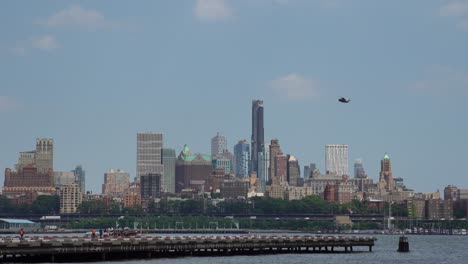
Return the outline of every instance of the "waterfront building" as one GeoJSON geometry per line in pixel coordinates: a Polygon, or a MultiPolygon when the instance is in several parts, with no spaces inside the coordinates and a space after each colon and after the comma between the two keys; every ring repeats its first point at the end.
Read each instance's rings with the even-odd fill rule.
{"type": "Polygon", "coordinates": [[[20,152],[19,155],[18,162],[15,166],[16,172],[21,172],[24,167],[36,167],[38,174],[47,174],[51,168],[53,171],[53,145],[54,147],[53,139],[45,138],[36,138],[36,149],[32,151],[28,151],[20,152]]]}
{"type": "Polygon", "coordinates": [[[63,186],[61,185],[67,185],[71,184],[76,183],[76,178],[73,172],[62,172],[54,171],[54,183],[56,188],[59,189],[63,186]]]}
{"type": "Polygon", "coordinates": [[[340,176],[336,174],[320,174],[319,171],[315,171],[315,173],[313,173],[311,178],[307,179],[305,179],[304,183],[304,187],[310,187],[312,192],[312,194],[319,196],[323,198],[324,196],[325,187],[330,184],[334,184],[337,180],[338,181],[342,180],[342,176],[340,176]]]}
{"type": "Polygon", "coordinates": [[[179,155],[176,164],[176,178],[175,189],[176,193],[180,193],[184,189],[188,189],[192,188],[202,192],[204,191],[205,181],[206,177],[211,174],[212,170],[212,166],[211,155],[203,154],[199,153],[193,154],[192,153],[186,144],[183,149],[179,155]]]}
{"type": "Polygon", "coordinates": [[[330,144],[326,146],[326,158],[325,156],[326,164],[326,174],[337,174],[338,176],[349,175],[348,160],[348,145],[342,144],[330,144]]]}
{"type": "Polygon", "coordinates": [[[404,179],[401,177],[397,177],[395,178],[394,179],[394,188],[397,190],[402,190],[400,191],[406,190],[406,187],[404,183],[404,179]]]}
{"type": "Polygon", "coordinates": [[[354,178],[367,178],[367,176],[364,169],[361,159],[356,159],[354,165],[354,178]]]}
{"type": "Polygon", "coordinates": [[[211,155],[214,160],[218,155],[224,154],[223,153],[228,151],[227,144],[227,137],[223,135],[222,135],[218,132],[217,131],[217,135],[212,138],[211,141],[211,155]]]}
{"type": "Polygon", "coordinates": [[[457,199],[457,193],[458,189],[457,186],[451,185],[449,185],[444,188],[444,200],[449,200],[456,201],[457,199]]]}
{"type": "MultiPolygon", "coordinates": [[[[278,166],[276,164],[276,156],[281,155],[283,155],[279,144],[279,140],[277,139],[272,139],[269,148],[269,161],[270,159],[269,166],[269,180],[272,181],[273,181],[274,178],[277,177],[276,172],[278,166]]],[[[282,167],[280,166],[279,166],[280,168],[282,167]]]]}
{"type": "Polygon", "coordinates": [[[269,159],[269,145],[264,148],[262,152],[259,153],[258,167],[257,178],[260,180],[262,188],[262,192],[265,192],[266,184],[270,182],[271,180],[268,176],[269,168],[270,164],[269,159]]]}
{"type": "Polygon", "coordinates": [[[72,213],[76,213],[80,204],[81,204],[82,200],[82,194],[79,190],[79,186],[75,183],[71,184],[61,186],[60,191],[60,213],[63,214],[72,213]]]}
{"type": "Polygon", "coordinates": [[[314,193],[312,187],[307,187],[291,186],[287,186],[289,187],[285,188],[285,194],[284,196],[286,200],[301,200],[305,198],[307,196],[314,195],[314,193]]]}
{"type": "Polygon", "coordinates": [[[274,176],[278,178],[280,183],[282,184],[286,184],[288,182],[287,179],[287,156],[282,153],[283,152],[279,152],[275,157],[275,163],[274,176]]]}
{"type": "Polygon", "coordinates": [[[430,199],[426,201],[426,218],[428,219],[435,220],[448,219],[452,219],[453,217],[453,202],[452,200],[430,199]]]}
{"type": "Polygon", "coordinates": [[[115,170],[111,168],[108,172],[104,173],[104,183],[102,186],[102,192],[104,195],[108,195],[112,197],[120,197],[124,194],[128,192],[130,183],[130,177],[129,173],[119,169],[115,170]]]}
{"type": "Polygon", "coordinates": [[[379,179],[379,189],[388,191],[392,191],[395,189],[395,185],[393,176],[392,171],[391,161],[388,155],[389,154],[385,154],[383,159],[381,161],[381,169],[379,179]]]}
{"type": "Polygon", "coordinates": [[[285,199],[285,192],[288,187],[288,186],[281,184],[280,185],[279,179],[280,178],[276,177],[272,179],[271,184],[265,186],[265,196],[269,197],[270,198],[285,199]]]}
{"type": "Polygon", "coordinates": [[[375,184],[373,183],[373,179],[367,178],[354,178],[349,180],[357,187],[359,192],[369,192],[373,189],[375,189],[375,184]]]}
{"type": "Polygon", "coordinates": [[[161,197],[161,184],[162,174],[154,173],[151,173],[147,174],[141,175],[140,180],[140,184],[141,196],[142,200],[152,199],[161,197]]]}
{"type": "Polygon", "coordinates": [[[220,193],[221,185],[222,182],[227,179],[232,179],[230,175],[226,175],[223,168],[218,168],[214,170],[213,170],[210,175],[208,175],[205,179],[205,184],[204,188],[205,192],[218,193],[220,193]]]}
{"type": "Polygon", "coordinates": [[[128,207],[141,206],[142,202],[141,201],[141,194],[133,193],[128,193],[124,195],[124,207],[126,208],[128,207]]]}
{"type": "Polygon", "coordinates": [[[221,184],[221,196],[226,199],[246,199],[249,191],[250,184],[249,179],[236,179],[234,180],[224,180],[221,184]]]}
{"type": "MultiPolygon", "coordinates": [[[[145,132],[143,133],[137,133],[137,171],[136,180],[140,182],[141,175],[156,174],[164,175],[164,167],[162,161],[163,135],[162,133],[152,132],[145,132]]],[[[164,191],[164,182],[161,182],[161,187],[164,191]]]]}
{"type": "Polygon", "coordinates": [[[81,165],[78,165],[73,171],[74,174],[76,179],[76,183],[78,184],[79,188],[79,192],[84,193],[82,194],[86,193],[85,182],[85,176],[86,174],[81,165]]]}
{"type": "Polygon", "coordinates": [[[213,170],[220,168],[224,171],[225,174],[230,174],[232,171],[232,159],[226,158],[220,155],[218,155],[217,158],[216,158],[212,160],[212,164],[213,170]]]}
{"type": "Polygon", "coordinates": [[[298,161],[294,156],[290,155],[288,155],[287,158],[287,181],[290,187],[291,186],[299,186],[298,182],[299,182],[300,173],[300,169],[298,161]]]}
{"type": "Polygon", "coordinates": [[[17,199],[22,203],[32,203],[39,193],[50,194],[55,194],[55,182],[53,170],[53,140],[51,139],[38,138],[36,141],[36,150],[33,151],[19,152],[18,164],[15,165],[16,171],[12,171],[9,167],[5,169],[5,174],[4,185],[2,189],[2,194],[11,197],[28,197],[28,199],[17,199]]]}
{"type": "Polygon", "coordinates": [[[460,200],[467,200],[468,198],[468,189],[458,189],[457,192],[457,198],[458,202],[460,200]]]}
{"type": "Polygon", "coordinates": [[[412,197],[406,200],[406,205],[408,212],[408,217],[411,219],[421,219],[425,218],[426,212],[426,200],[412,197]]]}
{"type": "Polygon", "coordinates": [[[164,172],[163,176],[165,185],[165,189],[164,192],[173,193],[175,193],[175,180],[176,156],[175,149],[169,148],[163,148],[162,158],[163,160],[164,172]]]}
{"type": "Polygon", "coordinates": [[[309,165],[305,165],[304,168],[304,173],[303,177],[304,179],[308,179],[308,178],[312,177],[313,172],[317,169],[316,164],[314,163],[310,163],[309,165]]]}
{"type": "Polygon", "coordinates": [[[324,198],[326,201],[333,202],[337,202],[342,203],[347,202],[351,202],[355,196],[356,188],[353,184],[345,179],[341,181],[337,181],[334,183],[330,183],[326,185],[324,192],[324,198]]]}
{"type": "Polygon", "coordinates": [[[235,175],[240,178],[245,178],[249,177],[249,173],[250,151],[250,147],[246,140],[244,139],[245,140],[240,140],[234,147],[234,161],[235,175]]]}
{"type": "Polygon", "coordinates": [[[36,151],[26,151],[24,152],[20,152],[19,155],[18,162],[15,166],[16,172],[18,172],[22,171],[23,168],[27,166],[35,166],[35,155],[36,151]]]}
{"type": "Polygon", "coordinates": [[[53,171],[53,139],[45,138],[38,138],[36,140],[35,163],[37,170],[38,173],[42,174],[46,174],[51,168],[53,171]]]}
{"type": "Polygon", "coordinates": [[[56,193],[55,185],[54,176],[52,169],[51,169],[45,174],[38,173],[36,168],[32,166],[25,167],[19,172],[12,171],[9,167],[5,169],[5,176],[4,185],[2,189],[2,194],[8,196],[22,196],[31,198],[22,200],[24,203],[31,204],[37,197],[37,193],[49,194],[51,195],[56,193]]]}
{"type": "Polygon", "coordinates": [[[264,108],[262,100],[252,100],[252,125],[251,146],[252,144],[251,151],[251,160],[252,158],[251,167],[252,171],[258,172],[258,157],[259,153],[263,151],[264,147],[264,108]]]}

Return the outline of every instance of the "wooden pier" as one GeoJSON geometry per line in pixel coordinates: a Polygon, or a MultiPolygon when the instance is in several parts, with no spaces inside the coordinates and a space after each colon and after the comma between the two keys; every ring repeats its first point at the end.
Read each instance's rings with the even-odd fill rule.
{"type": "Polygon", "coordinates": [[[8,237],[0,238],[0,262],[72,262],[117,260],[189,256],[219,256],[240,255],[302,253],[345,253],[358,252],[355,247],[365,247],[365,251],[372,251],[376,238],[371,237],[341,236],[167,236],[163,237],[157,236],[139,236],[130,238],[114,238],[96,239],[77,237],[31,237],[23,239],[8,237]]]}

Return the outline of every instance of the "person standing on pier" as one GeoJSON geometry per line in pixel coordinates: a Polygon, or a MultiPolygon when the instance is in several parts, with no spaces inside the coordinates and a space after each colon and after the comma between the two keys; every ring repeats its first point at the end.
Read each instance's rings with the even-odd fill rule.
{"type": "Polygon", "coordinates": [[[92,229],[92,233],[91,231],[92,235],[93,240],[95,237],[96,239],[96,229],[92,229]]]}
{"type": "Polygon", "coordinates": [[[19,234],[20,232],[20,239],[23,240],[24,233],[24,229],[22,228],[21,227],[19,234]]]}
{"type": "Polygon", "coordinates": [[[103,236],[103,230],[101,227],[99,230],[99,236],[101,240],[103,236]]]}

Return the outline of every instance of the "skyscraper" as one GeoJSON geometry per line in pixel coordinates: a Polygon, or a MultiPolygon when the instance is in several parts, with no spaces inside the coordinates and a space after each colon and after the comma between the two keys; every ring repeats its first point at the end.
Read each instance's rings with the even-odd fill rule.
{"type": "Polygon", "coordinates": [[[395,186],[395,185],[392,172],[391,161],[388,155],[389,154],[385,154],[383,159],[381,161],[381,169],[379,179],[379,189],[384,189],[388,191],[393,191],[395,186]]]}
{"type": "Polygon", "coordinates": [[[300,175],[300,169],[298,161],[294,156],[290,155],[288,155],[287,170],[287,180],[289,184],[289,186],[298,186],[298,182],[300,175]]]}
{"type": "Polygon", "coordinates": [[[37,140],[36,138],[36,146],[35,161],[38,174],[39,173],[48,173],[49,169],[53,169],[53,139],[42,138],[38,138],[37,140]]]}
{"type": "Polygon", "coordinates": [[[269,181],[272,181],[275,176],[276,176],[275,172],[276,164],[276,156],[281,153],[282,155],[282,152],[280,148],[279,141],[278,139],[272,139],[269,148],[269,161],[270,159],[269,166],[269,174],[268,172],[269,181]]]}
{"type": "Polygon", "coordinates": [[[142,174],[140,179],[141,197],[142,199],[146,199],[157,198],[161,196],[161,192],[162,188],[160,184],[162,178],[162,174],[156,173],[145,173],[147,174],[142,174]]]}
{"type": "Polygon", "coordinates": [[[56,192],[54,179],[53,166],[53,139],[36,139],[36,151],[21,152],[16,167],[17,171],[13,171],[9,168],[5,168],[5,178],[2,190],[4,195],[25,195],[30,198],[24,200],[23,203],[32,203],[36,198],[39,193],[47,193],[52,194],[56,192]]]}
{"type": "Polygon", "coordinates": [[[60,189],[62,185],[67,185],[71,184],[76,183],[76,178],[73,172],[64,172],[54,171],[54,177],[55,187],[58,189],[60,189]]]}
{"type": "MultiPolygon", "coordinates": [[[[157,174],[164,175],[164,169],[162,159],[163,137],[162,133],[150,132],[143,133],[137,133],[137,169],[136,180],[140,182],[140,178],[142,175],[153,174],[157,174]]],[[[160,187],[164,189],[164,183],[162,178],[160,187]]]]}
{"type": "Polygon", "coordinates": [[[274,173],[275,177],[278,177],[280,183],[286,183],[287,181],[287,156],[285,155],[281,152],[279,152],[275,157],[275,168],[274,173]]]}
{"type": "Polygon", "coordinates": [[[175,174],[176,160],[176,156],[175,149],[169,148],[163,148],[163,152],[162,156],[164,169],[164,173],[163,175],[165,186],[165,192],[174,193],[175,193],[175,174]]]}
{"type": "Polygon", "coordinates": [[[316,164],[314,163],[310,163],[310,165],[305,165],[304,168],[304,179],[306,179],[310,178],[313,173],[316,169],[316,164]]]}
{"type": "Polygon", "coordinates": [[[223,153],[228,151],[227,146],[227,140],[226,136],[222,135],[218,132],[216,136],[214,136],[211,140],[211,153],[212,159],[216,159],[218,155],[223,154],[223,153]]]}
{"type": "Polygon", "coordinates": [[[332,144],[330,145],[326,145],[326,174],[337,174],[338,176],[349,175],[348,154],[348,145],[340,144],[332,144]]]}
{"type": "Polygon", "coordinates": [[[269,145],[265,146],[263,151],[259,153],[258,168],[257,177],[261,182],[262,192],[265,192],[266,188],[266,185],[270,180],[268,176],[270,163],[269,156],[269,145]]]}
{"type": "Polygon", "coordinates": [[[78,183],[78,191],[84,194],[86,190],[85,189],[85,172],[80,164],[79,166],[76,166],[75,170],[71,171],[74,173],[76,180],[77,185],[78,183]]]}
{"type": "Polygon", "coordinates": [[[240,140],[234,147],[235,172],[236,176],[241,178],[245,178],[249,176],[249,171],[250,151],[250,147],[246,140],[244,139],[245,140],[240,140]]]}
{"type": "Polygon", "coordinates": [[[362,162],[362,161],[363,160],[357,159],[354,164],[354,178],[367,178],[367,176],[364,169],[362,162]]]}
{"type": "Polygon", "coordinates": [[[61,214],[72,213],[76,213],[82,201],[82,194],[79,190],[79,186],[75,183],[71,184],[61,186],[60,191],[60,212],[61,214]]]}
{"type": "Polygon", "coordinates": [[[252,143],[251,154],[252,164],[251,170],[257,172],[258,170],[258,156],[260,151],[261,153],[264,149],[264,112],[263,101],[259,100],[252,100],[252,126],[251,145],[252,143]]]}
{"type": "Polygon", "coordinates": [[[130,177],[129,173],[119,169],[115,170],[112,169],[104,174],[104,183],[102,186],[102,194],[109,195],[115,197],[119,197],[124,195],[129,190],[130,182],[130,177]]]}
{"type": "Polygon", "coordinates": [[[203,192],[206,177],[212,173],[212,164],[211,155],[203,154],[200,153],[192,154],[188,146],[186,144],[183,149],[179,155],[176,162],[176,168],[175,189],[176,193],[180,193],[184,189],[191,188],[203,192]]]}

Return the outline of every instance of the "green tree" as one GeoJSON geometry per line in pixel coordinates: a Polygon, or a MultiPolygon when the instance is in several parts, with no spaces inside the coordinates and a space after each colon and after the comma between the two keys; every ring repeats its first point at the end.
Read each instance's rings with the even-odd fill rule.
{"type": "Polygon", "coordinates": [[[39,214],[54,214],[59,213],[60,207],[60,203],[59,196],[55,195],[41,195],[37,197],[37,199],[31,204],[30,208],[31,212],[39,214]]]}
{"type": "Polygon", "coordinates": [[[107,206],[100,200],[92,200],[90,201],[83,201],[79,207],[78,210],[83,214],[101,214],[107,212],[107,206]]]}
{"type": "Polygon", "coordinates": [[[6,214],[11,213],[15,211],[15,207],[11,204],[11,200],[6,197],[7,196],[0,195],[0,211],[2,214],[6,214]]]}

